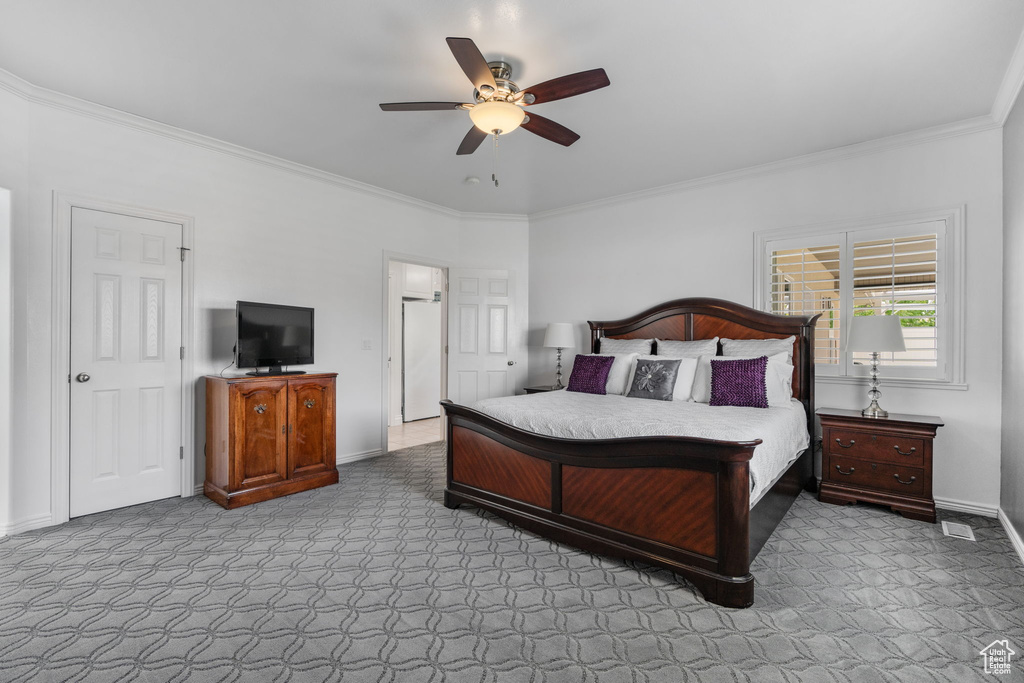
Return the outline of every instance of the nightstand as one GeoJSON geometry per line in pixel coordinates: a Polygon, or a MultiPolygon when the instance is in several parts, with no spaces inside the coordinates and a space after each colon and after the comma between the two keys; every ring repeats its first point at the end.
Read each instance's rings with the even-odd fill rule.
{"type": "Polygon", "coordinates": [[[524,394],[530,394],[548,392],[558,390],[559,388],[553,385],[542,385],[538,386],[524,387],[524,394]]]}
{"type": "Polygon", "coordinates": [[[932,489],[932,445],[937,429],[945,423],[938,417],[891,413],[888,418],[870,418],[862,416],[859,410],[822,408],[817,411],[822,426],[822,482],[819,492],[819,501],[836,504],[864,502],[886,505],[905,517],[935,523],[936,517],[932,489]]]}

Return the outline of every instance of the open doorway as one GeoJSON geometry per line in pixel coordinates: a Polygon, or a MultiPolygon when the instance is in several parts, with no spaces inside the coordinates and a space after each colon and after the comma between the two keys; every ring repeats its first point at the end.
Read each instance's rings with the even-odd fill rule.
{"type": "Polygon", "coordinates": [[[388,360],[387,450],[392,451],[444,439],[443,421],[439,401],[447,395],[446,378],[446,271],[441,267],[398,260],[388,260],[388,360]]]}

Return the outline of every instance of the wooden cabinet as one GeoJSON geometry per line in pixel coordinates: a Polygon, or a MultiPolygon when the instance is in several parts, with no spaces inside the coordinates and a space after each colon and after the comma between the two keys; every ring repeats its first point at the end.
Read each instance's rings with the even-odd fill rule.
{"type": "Polygon", "coordinates": [[[558,387],[551,385],[540,385],[536,386],[523,387],[525,388],[523,390],[525,394],[543,393],[558,390],[558,387]]]}
{"type": "Polygon", "coordinates": [[[229,509],[338,482],[338,472],[335,465],[335,392],[336,372],[311,375],[225,378],[206,376],[206,479],[203,492],[211,499],[229,509]]]}
{"type": "Polygon", "coordinates": [[[822,483],[819,493],[819,500],[830,503],[845,504],[861,501],[886,505],[906,517],[934,523],[936,518],[932,489],[932,443],[938,429],[944,424],[939,417],[898,414],[892,414],[887,418],[870,418],[862,416],[860,411],[823,408],[817,411],[822,427],[822,483]]]}

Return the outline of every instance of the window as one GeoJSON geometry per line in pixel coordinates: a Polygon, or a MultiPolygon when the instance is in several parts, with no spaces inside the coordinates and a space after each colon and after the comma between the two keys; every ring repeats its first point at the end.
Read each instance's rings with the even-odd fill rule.
{"type": "Polygon", "coordinates": [[[815,372],[822,377],[857,377],[866,375],[871,354],[845,352],[845,340],[853,317],[875,315],[899,316],[907,351],[880,355],[886,377],[915,381],[962,383],[961,325],[958,289],[962,267],[960,230],[962,209],[880,222],[766,232],[756,234],[755,296],[765,310],[782,315],[819,315],[815,330],[815,372]]]}

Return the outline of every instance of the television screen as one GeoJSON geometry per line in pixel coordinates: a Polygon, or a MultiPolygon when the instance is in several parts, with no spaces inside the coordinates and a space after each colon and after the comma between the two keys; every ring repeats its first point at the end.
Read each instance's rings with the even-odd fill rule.
{"type": "Polygon", "coordinates": [[[240,368],[252,368],[266,366],[278,368],[283,365],[313,364],[314,330],[314,314],[311,308],[238,301],[236,305],[237,334],[236,345],[236,365],[240,368]]]}

